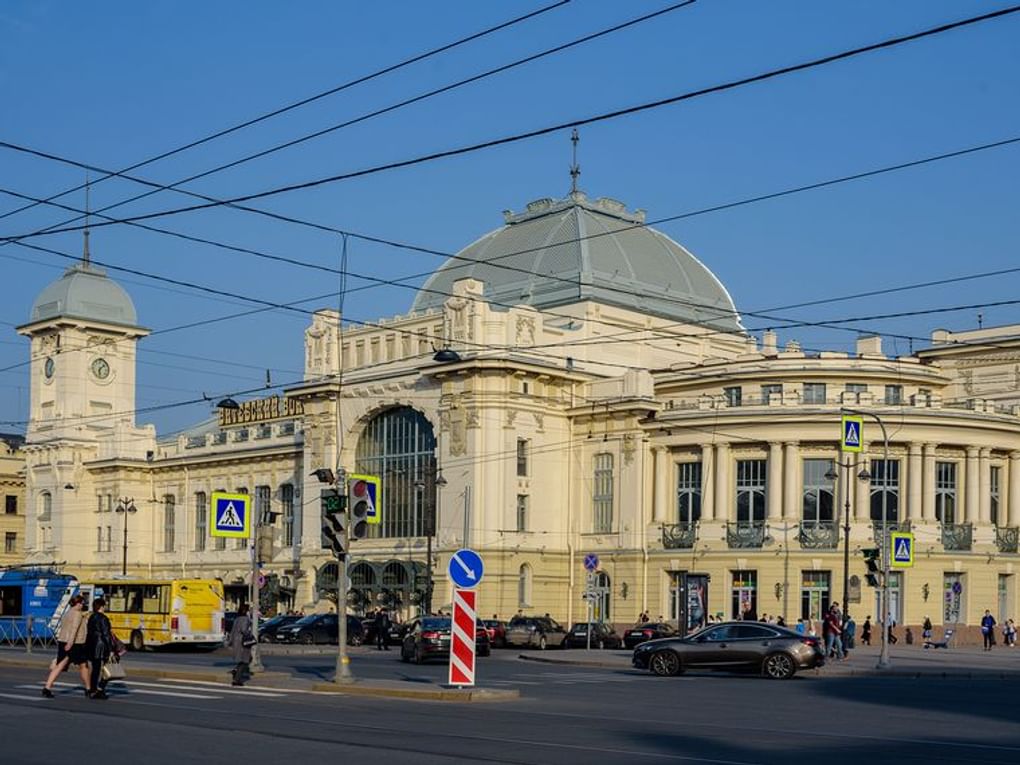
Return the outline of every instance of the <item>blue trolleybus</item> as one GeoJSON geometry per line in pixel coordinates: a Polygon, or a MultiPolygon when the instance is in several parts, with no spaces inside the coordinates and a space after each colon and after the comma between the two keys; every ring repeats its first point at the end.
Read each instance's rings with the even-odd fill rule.
{"type": "Polygon", "coordinates": [[[6,568],[0,567],[0,643],[25,641],[31,632],[32,639],[51,640],[71,595],[79,589],[76,577],[47,567],[18,566],[6,568]]]}

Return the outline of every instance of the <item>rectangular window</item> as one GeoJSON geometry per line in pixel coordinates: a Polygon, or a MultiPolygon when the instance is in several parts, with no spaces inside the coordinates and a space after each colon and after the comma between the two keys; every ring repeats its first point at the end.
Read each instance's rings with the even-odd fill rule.
{"type": "Polygon", "coordinates": [[[97,537],[96,552],[103,552],[103,531],[102,526],[97,526],[97,537]]]}
{"type": "Polygon", "coordinates": [[[724,387],[723,392],[727,407],[740,407],[742,402],[742,388],[739,386],[734,386],[730,387],[724,387]]]}
{"type": "Polygon", "coordinates": [[[526,477],[528,474],[528,440],[524,439],[518,439],[516,453],[516,473],[518,477],[526,477]]]}
{"type": "MultiPolygon", "coordinates": [[[[235,538],[235,549],[240,550],[248,549],[249,541],[247,538],[235,538]]],[[[235,490],[235,493],[240,494],[248,495],[248,491],[247,487],[240,487],[235,490]]]]}
{"type": "Polygon", "coordinates": [[[254,500],[254,519],[257,524],[268,524],[270,520],[271,500],[271,488],[266,485],[256,486],[254,500]]]}
{"type": "Polygon", "coordinates": [[[101,513],[104,511],[104,495],[97,495],[97,507],[96,512],[101,513]]]}
{"type": "Polygon", "coordinates": [[[1000,490],[1001,468],[993,465],[990,469],[990,505],[991,523],[995,526],[999,526],[1000,504],[1000,490]]]}
{"type": "Polygon", "coordinates": [[[783,390],[782,384],[766,384],[761,386],[761,396],[763,404],[768,404],[774,395],[777,399],[781,399],[783,390]]]}
{"type": "Polygon", "coordinates": [[[206,492],[195,492],[195,524],[194,531],[195,537],[194,550],[200,552],[206,550],[206,541],[208,534],[208,517],[209,501],[206,492]]]}
{"type": "Polygon", "coordinates": [[[900,460],[873,459],[871,463],[871,470],[870,517],[873,522],[883,522],[883,506],[885,509],[885,523],[897,523],[900,492],[900,460]]]}
{"type": "Polygon", "coordinates": [[[937,520],[941,523],[947,525],[956,523],[957,488],[956,473],[956,462],[936,462],[936,479],[935,494],[936,504],[935,511],[937,520]]]}
{"type": "Polygon", "coordinates": [[[15,495],[5,495],[5,514],[10,515],[16,515],[17,513],[18,497],[15,495]]]}
{"type": "MultiPolygon", "coordinates": [[[[903,581],[902,572],[896,571],[891,571],[889,581],[889,612],[893,624],[900,624],[903,620],[902,589],[903,581]]],[[[880,588],[876,588],[874,592],[874,613],[878,614],[882,614],[881,598],[882,594],[880,588]]]]}
{"type": "Polygon", "coordinates": [[[679,524],[690,524],[699,521],[701,513],[702,487],[702,462],[691,462],[678,464],[677,497],[677,518],[679,524]]]}
{"type": "Polygon", "coordinates": [[[613,474],[614,464],[613,455],[608,453],[596,454],[594,460],[593,517],[593,524],[592,529],[594,533],[611,533],[613,526],[614,478],[613,474]]]}
{"type": "Polygon", "coordinates": [[[163,552],[173,552],[175,549],[175,497],[167,494],[164,498],[163,539],[163,552]]]}
{"type": "Polygon", "coordinates": [[[962,599],[964,585],[963,574],[954,573],[944,573],[943,580],[943,602],[944,606],[943,625],[954,625],[959,623],[963,614],[962,599]]]}
{"type": "Polygon", "coordinates": [[[803,483],[802,516],[803,521],[808,524],[831,523],[834,519],[834,481],[826,477],[833,469],[833,461],[828,459],[803,459],[803,483]]]}
{"type": "Polygon", "coordinates": [[[516,514],[516,530],[519,532],[524,532],[528,530],[528,495],[517,495],[516,514]]]}
{"type": "Polygon", "coordinates": [[[17,540],[17,536],[16,532],[5,532],[4,549],[5,554],[12,554],[16,552],[17,540]]]}
{"type": "Polygon", "coordinates": [[[885,385],[885,404],[896,406],[903,404],[903,387],[900,385],[885,385]]]}
{"type": "Polygon", "coordinates": [[[826,387],[825,383],[805,383],[803,387],[803,394],[802,399],[805,404],[826,404],[826,387]]]}
{"type": "Polygon", "coordinates": [[[112,552],[112,526],[108,525],[105,528],[105,552],[112,552]]]}
{"type": "Polygon", "coordinates": [[[736,486],[737,504],[737,522],[751,522],[764,521],[766,514],[767,460],[737,460],[736,486]]]}
{"type": "Polygon", "coordinates": [[[867,384],[853,383],[849,383],[845,385],[845,391],[848,393],[852,393],[857,394],[867,392],[868,388],[867,384]]]}
{"type": "MultiPolygon", "coordinates": [[[[227,539],[224,537],[214,537],[214,549],[221,551],[226,549],[226,545],[227,539]]],[[[220,493],[225,492],[225,489],[220,488],[215,490],[215,491],[220,493]]]]}
{"type": "Polygon", "coordinates": [[[281,486],[280,490],[282,517],[282,538],[284,547],[292,547],[294,544],[294,486],[288,483],[281,486]]]}
{"type": "Polygon", "coordinates": [[[746,615],[752,618],[757,619],[757,572],[753,570],[732,572],[731,605],[731,619],[742,619],[746,615]]]}
{"type": "MultiPolygon", "coordinates": [[[[829,610],[831,597],[830,590],[831,574],[827,571],[812,571],[802,571],[801,604],[801,619],[809,619],[816,622],[821,621],[829,610]]],[[[815,628],[820,631],[820,624],[815,628]]]]}

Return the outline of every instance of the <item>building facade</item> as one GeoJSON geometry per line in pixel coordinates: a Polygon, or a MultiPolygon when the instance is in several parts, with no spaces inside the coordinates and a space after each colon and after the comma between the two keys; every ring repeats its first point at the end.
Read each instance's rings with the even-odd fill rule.
{"type": "Polygon", "coordinates": [[[829,603],[846,599],[857,620],[882,617],[861,556],[894,527],[916,535],[916,564],[892,577],[890,612],[897,623],[975,624],[986,607],[1000,618],[1016,617],[1020,468],[1020,327],[956,334],[936,330],[931,348],[907,357],[887,357],[878,338],[860,338],[854,353],[808,351],[769,332],[757,339],[745,330],[728,292],[706,266],[620,203],[575,192],[563,200],[539,199],[449,260],[423,284],[409,313],[366,327],[347,327],[333,310],[318,311],[304,334],[305,379],[279,396],[246,402],[170,439],[134,422],[134,351],[144,334],[127,293],[85,261],[42,292],[21,332],[31,340],[32,400],[26,446],[26,556],[30,561],[60,560],[81,576],[129,571],[222,577],[233,601],[245,598],[250,544],[208,535],[210,494],[220,489],[248,492],[265,524],[258,543],[268,607],[326,609],[336,600],[337,564],[321,544],[318,469],[371,473],[382,478],[381,524],[353,546],[347,607],[359,612],[383,604],[407,616],[431,597],[433,608],[446,608],[452,598],[444,568],[462,545],[479,550],[487,565],[478,600],[484,614],[548,613],[563,621],[584,620],[589,605],[598,619],[629,623],[643,611],[694,624],[711,615],[765,614],[817,619],[829,603]],[[865,412],[864,452],[847,456],[838,452],[841,410],[865,412]],[[586,554],[598,554],[600,567],[589,578],[581,564],[586,554]]]}
{"type": "Polygon", "coordinates": [[[0,539],[3,543],[0,553],[0,566],[20,563],[24,556],[25,522],[25,496],[24,455],[21,449],[24,439],[21,435],[0,434],[0,493],[3,497],[3,509],[0,515],[0,539]]]}

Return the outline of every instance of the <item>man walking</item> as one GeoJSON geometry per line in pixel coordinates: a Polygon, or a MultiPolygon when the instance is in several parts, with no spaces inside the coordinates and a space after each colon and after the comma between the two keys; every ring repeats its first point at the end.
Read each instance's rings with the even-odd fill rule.
{"type": "Polygon", "coordinates": [[[388,642],[390,625],[390,620],[385,609],[379,609],[375,618],[374,623],[376,638],[377,650],[390,650],[388,642]]]}
{"type": "Polygon", "coordinates": [[[844,653],[842,643],[842,620],[840,610],[837,604],[833,604],[824,619],[824,627],[826,646],[826,654],[830,657],[840,660],[844,659],[844,653]]]}
{"type": "Polygon", "coordinates": [[[990,651],[995,643],[994,628],[997,623],[987,608],[981,620],[981,630],[983,637],[985,651],[990,651]]]}

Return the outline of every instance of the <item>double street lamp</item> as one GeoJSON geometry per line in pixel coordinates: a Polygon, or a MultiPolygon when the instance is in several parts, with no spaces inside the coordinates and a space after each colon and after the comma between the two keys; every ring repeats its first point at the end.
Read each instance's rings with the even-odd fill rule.
{"type": "Polygon", "coordinates": [[[133,498],[120,498],[115,511],[124,515],[123,536],[122,575],[126,576],[127,570],[128,548],[128,516],[137,512],[137,509],[133,502],[133,498]]]}
{"type": "MultiPolygon", "coordinates": [[[[850,474],[855,465],[852,461],[843,462],[835,461],[832,468],[826,473],[825,478],[831,481],[835,481],[839,478],[835,468],[840,467],[844,468],[844,484],[843,488],[844,502],[844,551],[843,574],[843,618],[847,619],[849,598],[849,551],[851,527],[850,522],[850,474]]],[[[869,482],[871,478],[870,472],[863,466],[856,476],[863,482],[869,482]]]]}
{"type": "Polygon", "coordinates": [[[433,577],[432,544],[435,533],[439,498],[439,491],[446,486],[448,482],[443,475],[441,466],[425,476],[419,476],[414,483],[420,502],[424,503],[423,514],[423,528],[426,538],[426,586],[422,605],[423,613],[428,614],[432,612],[433,577]],[[431,487],[434,491],[425,491],[431,487]]]}

